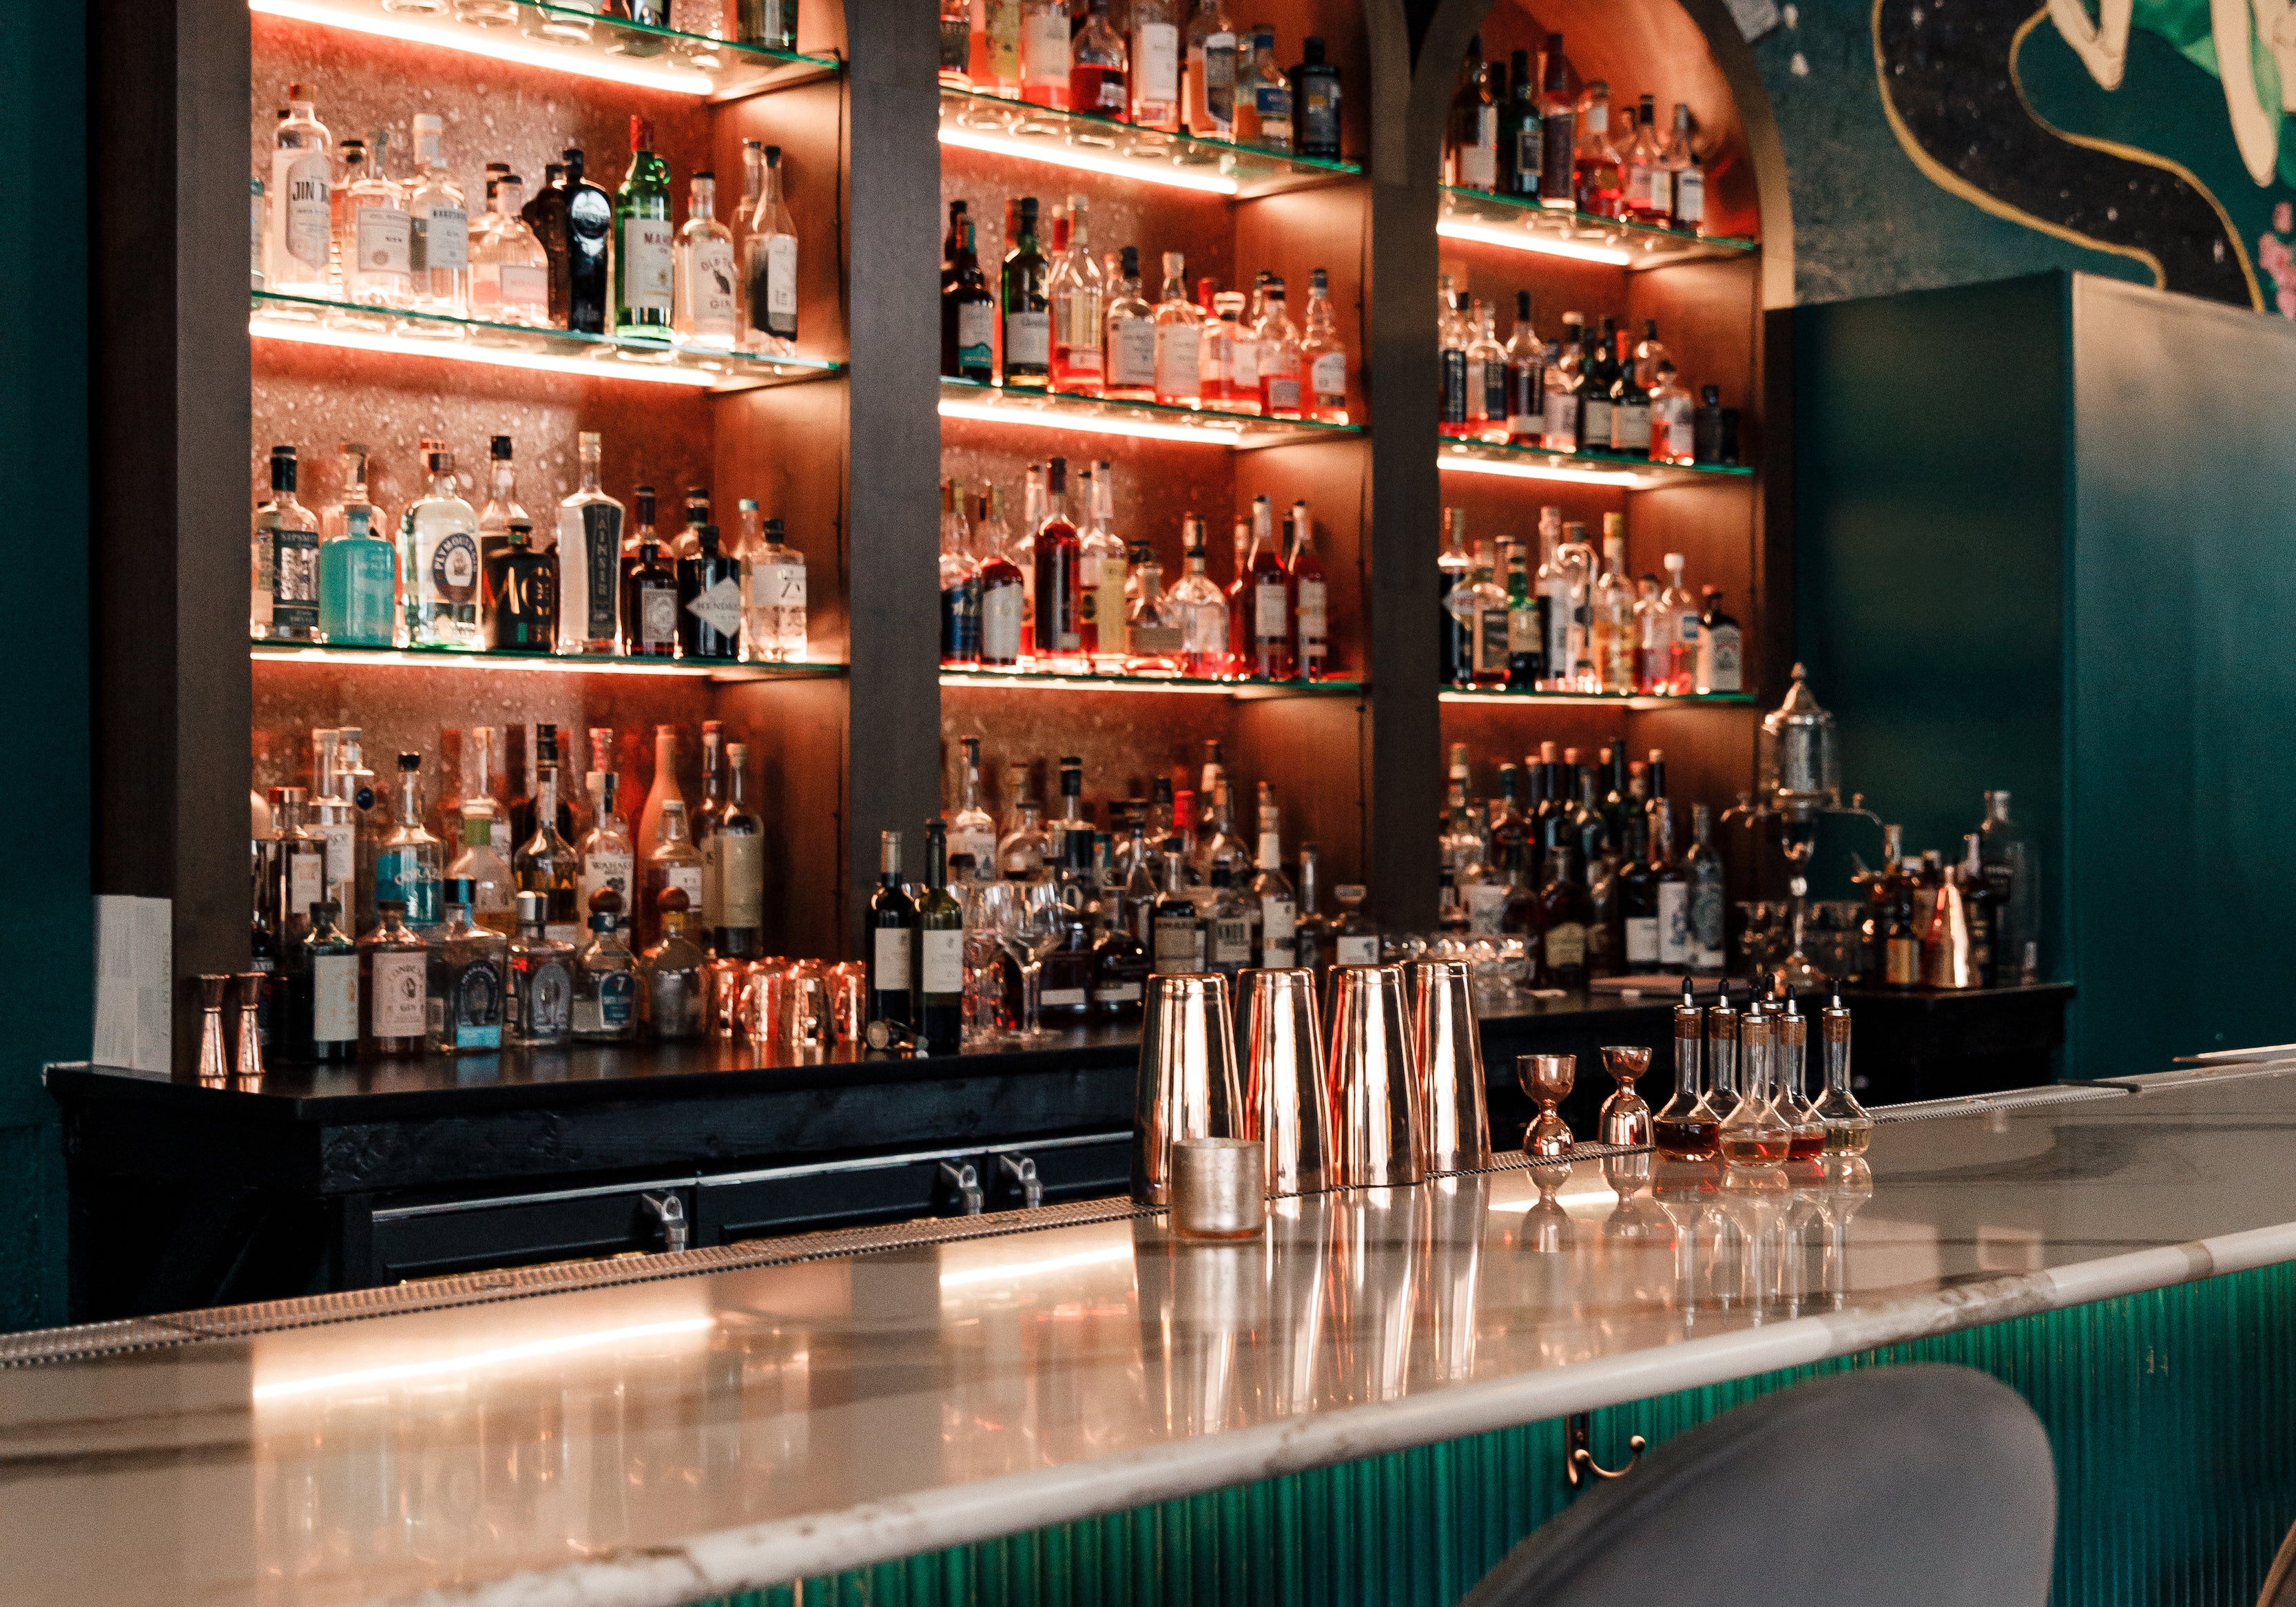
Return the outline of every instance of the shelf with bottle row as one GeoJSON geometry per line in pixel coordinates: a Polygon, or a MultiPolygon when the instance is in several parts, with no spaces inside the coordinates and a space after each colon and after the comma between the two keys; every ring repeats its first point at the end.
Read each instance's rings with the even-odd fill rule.
{"type": "Polygon", "coordinates": [[[1536,201],[1445,185],[1438,235],[1640,271],[1686,262],[1748,256],[1759,250],[1758,241],[1703,234],[1545,206],[1536,201]]]}
{"type": "Polygon", "coordinates": [[[463,670],[480,669],[514,673],[597,674],[705,679],[721,683],[839,678],[848,675],[846,664],[820,662],[754,662],[493,650],[475,651],[437,647],[374,648],[270,641],[250,641],[250,658],[268,663],[312,665],[334,664],[463,670]]]}
{"type": "Polygon", "coordinates": [[[1059,111],[990,94],[942,86],[939,139],[943,144],[1038,161],[1068,168],[1240,199],[1344,182],[1362,176],[1361,166],[1199,136],[1168,133],[1095,114],[1059,111]]]}
{"type": "Polygon", "coordinates": [[[1565,453],[1488,442],[1446,440],[1439,444],[1438,469],[1557,482],[1616,486],[1638,490],[1751,480],[1754,471],[1749,465],[1709,463],[1682,464],[1655,462],[1631,454],[1595,451],[1565,453]]]}
{"type": "Polygon", "coordinates": [[[1446,686],[1439,690],[1439,701],[1447,703],[1478,703],[1567,707],[1619,707],[1638,711],[1693,708],[1751,706],[1756,701],[1752,693],[1591,693],[1523,690],[1497,687],[1461,688],[1446,686]]]}
{"type": "Polygon", "coordinates": [[[250,291],[250,334],[258,338],[597,378],[731,391],[829,379],[843,372],[843,364],[829,359],[756,354],[707,347],[609,337],[564,330],[360,305],[336,299],[250,291]]]}
{"type": "Polygon", "coordinates": [[[1129,673],[1058,674],[1026,670],[972,669],[944,666],[939,679],[942,688],[988,688],[1047,691],[1170,693],[1218,696],[1247,701],[1293,698],[1360,696],[1368,691],[1368,684],[1357,679],[1270,680],[1257,677],[1218,678],[1129,673]]]}
{"type": "Polygon", "coordinates": [[[1365,426],[1267,417],[1137,401],[1116,401],[1073,394],[1008,389],[985,382],[944,378],[940,381],[939,416],[1141,439],[1190,442],[1243,450],[1365,436],[1365,426]]]}
{"type": "Polygon", "coordinates": [[[836,57],[709,37],[604,14],[604,6],[551,5],[536,0],[489,0],[429,12],[390,6],[383,0],[248,0],[255,12],[483,56],[492,60],[722,102],[836,75],[844,64],[836,57]]]}

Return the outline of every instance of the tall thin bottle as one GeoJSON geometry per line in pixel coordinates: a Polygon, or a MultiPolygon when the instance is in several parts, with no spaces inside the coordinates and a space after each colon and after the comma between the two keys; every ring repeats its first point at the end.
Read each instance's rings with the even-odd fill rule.
{"type": "Polygon", "coordinates": [[[904,1029],[915,1028],[915,988],[920,926],[917,906],[906,890],[902,871],[902,834],[896,830],[882,832],[880,881],[870,904],[871,960],[869,963],[867,1012],[870,1022],[886,1021],[904,1029]]]}
{"type": "Polygon", "coordinates": [[[783,152],[777,144],[764,148],[760,190],[743,240],[744,258],[742,265],[748,322],[743,339],[744,348],[768,355],[794,355],[799,328],[799,250],[794,220],[783,198],[783,152]]]}
{"type": "Polygon", "coordinates": [[[1080,670],[1086,667],[1083,635],[1081,537],[1067,512],[1067,466],[1065,457],[1055,456],[1049,461],[1044,516],[1036,527],[1034,545],[1036,576],[1034,619],[1036,652],[1055,669],[1080,670]]]}
{"type": "Polygon", "coordinates": [[[937,816],[926,824],[926,877],[916,907],[918,941],[917,1029],[920,1051],[926,1055],[955,1054],[959,1051],[963,1029],[964,921],[963,907],[949,889],[947,826],[937,816]]]}
{"type": "Polygon", "coordinates": [[[624,506],[600,488],[602,447],[600,434],[586,430],[578,434],[578,488],[560,504],[556,552],[559,571],[559,652],[569,653],[610,655],[617,652],[620,631],[619,570],[623,537],[624,506]]]}
{"type": "Polygon", "coordinates": [[[614,332],[621,338],[666,339],[671,332],[674,300],[676,235],[667,162],[654,152],[652,119],[634,113],[630,119],[631,157],[614,205],[614,332]]]}
{"type": "Polygon", "coordinates": [[[1041,251],[1037,230],[1039,204],[1036,197],[1022,197],[1017,202],[1015,234],[1002,269],[1002,304],[1004,321],[1004,347],[1001,367],[1002,382],[1006,389],[1041,391],[1050,388],[1051,334],[1050,267],[1041,251]]]}
{"type": "Polygon", "coordinates": [[[315,642],[320,640],[318,518],[297,500],[298,458],[293,446],[278,446],[270,451],[271,498],[256,509],[250,549],[250,636],[258,640],[315,642]]]}

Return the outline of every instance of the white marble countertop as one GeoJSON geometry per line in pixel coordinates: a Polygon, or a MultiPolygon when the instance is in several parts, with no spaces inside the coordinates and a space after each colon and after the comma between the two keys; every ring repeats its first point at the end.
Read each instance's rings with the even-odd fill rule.
{"type": "Polygon", "coordinates": [[[2296,1067],[2185,1081],[2095,1100],[1940,1115],[1882,1126],[1865,1167],[1810,1168],[1751,1188],[1705,1168],[1579,1161],[1546,1201],[1524,1169],[1285,1202],[1265,1241],[1241,1247],[1174,1243],[1157,1218],[1079,1222],[1009,1234],[342,1320],[340,1308],[407,1303],[403,1293],[335,1298],[287,1329],[217,1316],[218,1338],[140,1324],[0,1343],[0,1359],[116,1343],[119,1352],[0,1368],[0,1602],[116,1604],[468,1603],[475,1607],[660,1607],[1316,1465],[1718,1382],[1950,1329],[2296,1258],[2296,1067]]]}

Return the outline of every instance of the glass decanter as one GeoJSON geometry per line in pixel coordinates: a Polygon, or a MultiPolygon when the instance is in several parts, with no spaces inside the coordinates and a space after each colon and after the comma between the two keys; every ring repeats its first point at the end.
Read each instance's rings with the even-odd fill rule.
{"type": "Polygon", "coordinates": [[[1786,1160],[1792,1131],[1775,1106],[1772,1075],[1773,1018],[1759,1008],[1750,1010],[1738,1024],[1739,1048],[1742,1058],[1737,1098],[1719,1126],[1717,1143],[1723,1160],[1730,1167],[1751,1170],[1773,1170],[1786,1160]]]}
{"type": "Polygon", "coordinates": [[[1826,1086],[1813,1108],[1824,1128],[1824,1151],[1830,1155],[1859,1155],[1869,1146],[1874,1123],[1871,1116],[1854,1096],[1850,1088],[1850,1012],[1843,1004],[1837,987],[1821,1014],[1821,1029],[1826,1086]]]}
{"type": "Polygon", "coordinates": [[[1807,1018],[1800,1013],[1794,989],[1788,986],[1784,1013],[1769,1015],[1773,1029],[1773,1080],[1776,1110],[1790,1128],[1789,1160],[1798,1161],[1816,1160],[1824,1150],[1824,1129],[1821,1116],[1805,1092],[1807,1056],[1807,1018]]]}
{"type": "Polygon", "coordinates": [[[1679,1160],[1705,1160],[1715,1155],[1719,1118],[1702,1088],[1704,1013],[1694,1004],[1690,981],[1685,978],[1681,1002],[1675,1010],[1673,1041],[1677,1081],[1673,1095],[1652,1119],[1652,1140],[1660,1154],[1679,1160]]]}

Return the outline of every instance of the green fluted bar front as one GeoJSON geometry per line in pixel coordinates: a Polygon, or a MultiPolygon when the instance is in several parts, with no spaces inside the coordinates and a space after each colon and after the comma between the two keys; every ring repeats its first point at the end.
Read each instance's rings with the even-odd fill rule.
{"type": "MultiPolygon", "coordinates": [[[[1808,1376],[1869,1365],[1939,1361],[1980,1368],[2018,1389],[2046,1425],[2056,1460],[2061,1509],[2053,1595],[2055,1607],[2250,1607],[2296,1507],[2296,1267],[2285,1264],[1959,1332],[1628,1405],[1594,1414],[1596,1459],[1614,1466],[1634,1432],[1656,1444],[1717,1414],[1808,1376]]],[[[1439,1607],[1460,1597],[1508,1548],[1567,1504],[1561,1421],[1549,1421],[1275,1479],[709,1603],[704,1607],[1439,1607]]]]}

